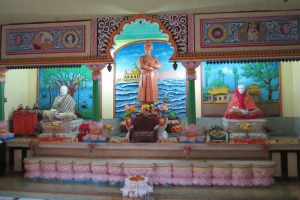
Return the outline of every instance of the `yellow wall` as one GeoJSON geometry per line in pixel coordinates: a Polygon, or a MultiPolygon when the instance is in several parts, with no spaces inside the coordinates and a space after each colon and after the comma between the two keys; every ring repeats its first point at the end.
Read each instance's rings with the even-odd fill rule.
{"type": "Polygon", "coordinates": [[[110,71],[112,72],[108,72],[107,68],[104,68],[102,71],[102,89],[101,87],[102,93],[102,106],[101,104],[102,112],[102,118],[105,119],[112,119],[114,114],[113,115],[114,110],[113,106],[114,98],[113,94],[114,87],[114,67],[112,67],[113,69],[110,71]]]}
{"type": "Polygon", "coordinates": [[[14,110],[21,104],[32,107],[34,104],[36,100],[36,96],[37,74],[37,70],[32,69],[30,70],[10,70],[6,73],[5,96],[7,98],[7,102],[5,104],[5,118],[6,120],[11,119],[14,110]]]}
{"type": "Polygon", "coordinates": [[[293,82],[292,80],[293,86],[293,96],[294,100],[293,105],[294,115],[292,116],[299,117],[300,117],[300,105],[299,107],[300,99],[300,88],[299,90],[300,85],[300,81],[299,77],[300,71],[300,62],[293,62],[292,64],[293,74],[293,82]]]}
{"type": "Polygon", "coordinates": [[[282,103],[282,116],[285,117],[300,117],[300,109],[299,105],[300,99],[300,90],[298,89],[300,82],[298,75],[300,72],[300,62],[285,62],[281,63],[281,81],[282,103]]]}

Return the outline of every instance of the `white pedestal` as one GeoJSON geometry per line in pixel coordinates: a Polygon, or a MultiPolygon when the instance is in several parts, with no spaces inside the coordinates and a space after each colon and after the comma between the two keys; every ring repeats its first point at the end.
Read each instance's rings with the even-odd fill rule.
{"type": "Polygon", "coordinates": [[[77,120],[67,121],[62,121],[46,122],[42,122],[42,126],[44,130],[43,129],[43,133],[51,133],[53,132],[51,128],[51,124],[54,123],[59,124],[59,127],[56,133],[78,133],[78,129],[81,124],[82,124],[84,120],[82,119],[75,119],[77,120]]]}
{"type": "Polygon", "coordinates": [[[153,192],[153,186],[148,185],[148,177],[144,177],[144,180],[136,181],[130,180],[130,179],[132,176],[129,177],[125,179],[125,184],[123,188],[121,188],[121,189],[123,196],[127,196],[131,198],[143,197],[145,195],[153,192]]]}
{"type": "Polygon", "coordinates": [[[242,132],[241,128],[240,127],[241,124],[246,123],[251,124],[252,130],[251,128],[251,132],[248,133],[250,139],[251,138],[261,138],[266,139],[267,137],[267,136],[264,132],[264,131],[263,127],[266,122],[266,119],[240,119],[242,120],[236,119],[229,119],[223,118],[222,121],[223,121],[223,125],[225,129],[231,129],[230,138],[246,138],[246,133],[242,132]]]}

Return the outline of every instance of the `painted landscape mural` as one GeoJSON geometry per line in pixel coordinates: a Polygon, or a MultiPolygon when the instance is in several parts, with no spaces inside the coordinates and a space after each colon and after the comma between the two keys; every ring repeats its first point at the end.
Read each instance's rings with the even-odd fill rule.
{"type": "Polygon", "coordinates": [[[249,94],[252,95],[256,102],[258,107],[260,107],[266,116],[280,116],[280,99],[279,68],[279,64],[276,62],[235,64],[208,64],[204,62],[202,64],[202,88],[203,116],[223,116],[228,103],[232,94],[239,84],[244,84],[246,87],[249,94]]]}
{"type": "Polygon", "coordinates": [[[92,89],[91,70],[84,65],[79,68],[43,68],[39,70],[38,98],[38,104],[41,110],[53,108],[52,107],[55,97],[59,95],[61,85],[66,85],[69,90],[69,94],[73,97],[76,102],[76,112],[79,117],[88,118],[92,118],[92,96],[93,98],[92,89]]]}
{"type": "MultiPolygon", "coordinates": [[[[153,42],[153,48],[152,55],[156,57],[161,64],[161,68],[157,70],[158,80],[158,91],[159,101],[154,104],[157,105],[167,103],[169,106],[169,111],[174,111],[177,117],[185,117],[186,113],[186,90],[185,71],[183,66],[179,63],[176,71],[172,68],[173,64],[168,61],[174,50],[168,42],[153,42]]],[[[128,45],[116,52],[116,67],[115,90],[115,116],[122,118],[124,117],[124,109],[125,105],[139,105],[140,103],[137,98],[139,77],[140,73],[140,68],[138,65],[138,58],[144,54],[144,42],[134,43],[135,44],[128,45]]]]}

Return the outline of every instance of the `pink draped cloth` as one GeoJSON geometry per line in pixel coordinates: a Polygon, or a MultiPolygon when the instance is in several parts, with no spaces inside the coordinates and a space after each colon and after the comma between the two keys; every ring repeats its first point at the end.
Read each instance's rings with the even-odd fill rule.
{"type": "Polygon", "coordinates": [[[225,113],[224,117],[228,119],[251,119],[264,118],[264,116],[262,112],[256,105],[254,99],[250,96],[246,90],[245,90],[243,94],[240,94],[238,90],[236,89],[226,110],[225,113]],[[234,107],[238,109],[248,110],[250,112],[247,114],[243,114],[245,113],[238,112],[233,109],[234,107]]]}

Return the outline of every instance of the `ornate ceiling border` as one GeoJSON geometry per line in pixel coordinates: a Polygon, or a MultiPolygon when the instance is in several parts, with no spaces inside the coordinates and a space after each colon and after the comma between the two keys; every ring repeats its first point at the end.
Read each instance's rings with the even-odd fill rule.
{"type": "Polygon", "coordinates": [[[252,60],[253,62],[263,60],[289,61],[300,60],[300,49],[292,49],[290,50],[274,50],[266,51],[268,50],[246,51],[222,52],[197,53],[179,54],[174,58],[169,59],[172,61],[179,61],[196,60],[215,61],[219,60],[220,61],[250,61],[252,60]]]}
{"type": "Polygon", "coordinates": [[[77,64],[96,63],[109,63],[113,62],[105,57],[56,57],[54,58],[34,58],[14,59],[10,59],[0,60],[0,68],[10,66],[35,66],[52,65],[56,65],[73,64],[77,64]]]}

